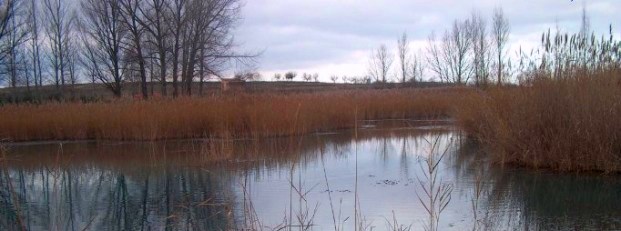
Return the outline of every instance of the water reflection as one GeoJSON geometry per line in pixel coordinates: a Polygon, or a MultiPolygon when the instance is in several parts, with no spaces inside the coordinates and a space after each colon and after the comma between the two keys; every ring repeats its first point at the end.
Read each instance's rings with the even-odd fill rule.
{"type": "Polygon", "coordinates": [[[227,190],[226,179],[208,174],[203,174],[187,168],[167,169],[156,173],[145,170],[144,172],[130,171],[125,172],[88,167],[84,168],[43,168],[35,170],[13,168],[3,179],[2,184],[2,230],[18,230],[23,228],[30,230],[146,230],[158,229],[177,230],[188,228],[202,230],[208,230],[226,228],[230,221],[227,215],[232,207],[227,205],[227,190]],[[5,189],[14,188],[14,193],[5,189]],[[9,187],[8,177],[12,181],[9,187]]]}
{"type": "Polygon", "coordinates": [[[502,168],[488,164],[481,149],[472,142],[466,142],[460,146],[454,171],[458,179],[457,183],[466,188],[470,187],[474,191],[477,176],[482,176],[482,193],[486,199],[482,201],[479,212],[482,217],[480,227],[498,230],[514,230],[518,229],[531,230],[617,230],[621,229],[621,180],[618,175],[602,175],[595,173],[555,173],[544,170],[536,170],[506,167],[502,168]]]}
{"type": "Polygon", "coordinates": [[[451,153],[439,164],[438,180],[453,185],[452,198],[438,224],[438,230],[493,229],[617,229],[621,227],[621,180],[614,176],[591,176],[550,173],[517,169],[490,167],[478,148],[449,127],[388,128],[379,126],[367,126],[356,137],[350,132],[257,140],[172,141],[151,143],[112,142],[23,145],[11,147],[0,178],[0,230],[210,230],[299,228],[352,230],[356,221],[368,229],[382,230],[398,225],[420,231],[429,221],[425,207],[416,197],[422,193],[423,164],[430,152],[429,141],[439,137],[441,149],[447,148],[451,153]],[[360,206],[354,206],[356,195],[360,206]],[[356,207],[360,216],[353,215],[356,207]]]}

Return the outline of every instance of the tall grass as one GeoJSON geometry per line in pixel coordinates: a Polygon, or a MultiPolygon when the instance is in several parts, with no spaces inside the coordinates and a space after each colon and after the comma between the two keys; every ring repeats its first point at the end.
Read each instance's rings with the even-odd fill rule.
{"type": "Polygon", "coordinates": [[[550,31],[542,34],[540,48],[528,55],[520,53],[519,76],[520,86],[512,88],[498,88],[486,90],[465,99],[458,107],[456,116],[464,129],[488,147],[491,155],[497,162],[514,164],[537,168],[549,168],[562,171],[600,171],[611,172],[621,171],[621,123],[619,119],[621,115],[621,41],[614,38],[612,28],[607,36],[597,37],[584,27],[582,32],[575,34],[562,33],[559,29],[553,36],[550,31]]]}
{"type": "Polygon", "coordinates": [[[530,85],[511,88],[490,89],[464,100],[457,110],[456,116],[460,124],[468,133],[484,143],[493,159],[501,163],[508,163],[537,168],[549,168],[562,171],[599,171],[612,172],[621,171],[621,108],[621,71],[602,71],[595,73],[578,73],[562,78],[552,78],[548,76],[537,76],[530,85]]]}
{"type": "Polygon", "coordinates": [[[354,120],[352,111],[358,108],[360,119],[426,118],[448,116],[452,103],[459,95],[468,90],[460,88],[443,88],[438,89],[366,90],[360,90],[314,93],[278,94],[241,94],[233,96],[216,96],[201,98],[187,98],[140,101],[127,100],[123,101],[88,103],[52,103],[40,105],[6,105],[0,107],[0,137],[16,141],[57,140],[81,140],[86,139],[109,140],[149,140],[206,137],[254,137],[291,135],[353,127],[354,120]]]}

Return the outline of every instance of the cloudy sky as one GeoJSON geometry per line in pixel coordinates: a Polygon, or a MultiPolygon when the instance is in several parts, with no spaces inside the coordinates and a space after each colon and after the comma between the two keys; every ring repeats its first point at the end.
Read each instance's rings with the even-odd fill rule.
{"type": "Polygon", "coordinates": [[[347,76],[365,75],[367,71],[367,64],[372,50],[383,44],[395,50],[398,37],[405,31],[409,35],[412,50],[425,49],[427,36],[433,31],[440,34],[456,19],[466,19],[474,9],[489,19],[495,6],[502,6],[511,25],[510,47],[517,50],[520,46],[530,48],[536,46],[542,32],[557,25],[564,31],[578,31],[583,3],[585,5],[591,20],[591,27],[599,34],[608,33],[608,26],[612,23],[617,35],[621,28],[621,15],[621,0],[516,0],[436,0],[430,1],[416,0],[247,0],[242,13],[243,19],[236,33],[236,39],[243,49],[253,51],[263,51],[260,60],[259,69],[268,80],[274,73],[291,70],[299,72],[319,73],[322,80],[327,81],[331,75],[347,76]]]}

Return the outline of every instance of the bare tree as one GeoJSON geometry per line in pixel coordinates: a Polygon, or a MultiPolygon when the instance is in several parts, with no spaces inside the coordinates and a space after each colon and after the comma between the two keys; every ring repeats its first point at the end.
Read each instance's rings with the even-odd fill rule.
{"type": "Polygon", "coordinates": [[[50,52],[50,61],[56,87],[59,89],[61,85],[65,85],[65,77],[67,58],[66,59],[67,47],[71,39],[69,35],[73,29],[74,19],[73,13],[69,8],[68,3],[64,0],[43,0],[45,11],[44,15],[46,15],[45,22],[45,31],[49,40],[50,52]]]}
{"type": "Polygon", "coordinates": [[[410,66],[409,55],[409,43],[406,32],[405,34],[404,32],[401,37],[398,41],[398,55],[400,67],[401,81],[403,83],[405,83],[408,79],[409,74],[408,73],[408,66],[410,66]]]}
{"type": "Polygon", "coordinates": [[[38,8],[39,1],[31,0],[29,6],[27,25],[29,29],[30,37],[30,50],[32,58],[31,62],[32,66],[32,70],[35,86],[42,86],[43,83],[42,78],[42,70],[40,50],[41,50],[41,40],[39,36],[40,31],[39,24],[40,20],[38,16],[40,12],[38,8]]]}
{"type": "Polygon", "coordinates": [[[417,54],[413,54],[410,59],[409,65],[407,70],[409,74],[409,76],[411,76],[410,82],[414,82],[422,81],[424,70],[424,64],[421,60],[420,56],[417,54]]]}
{"type": "Polygon", "coordinates": [[[17,7],[20,1],[14,0],[5,0],[0,5],[0,43],[1,41],[0,48],[0,62],[2,63],[6,62],[7,54],[10,49],[10,45],[8,44],[7,39],[9,39],[12,32],[14,23],[13,19],[18,15],[17,7]]]}
{"type": "MultiPolygon", "coordinates": [[[[78,43],[74,40],[70,40],[68,44],[67,43],[65,58],[66,56],[66,63],[70,84],[73,86],[78,83],[79,79],[78,78],[78,68],[80,61],[78,60],[82,57],[79,54],[79,50],[80,48],[78,43]]],[[[75,36],[78,34],[72,33],[71,36],[75,36]]]]}
{"type": "Polygon", "coordinates": [[[169,40],[169,36],[172,34],[168,24],[164,23],[170,18],[168,9],[170,3],[166,0],[146,0],[144,7],[139,9],[143,17],[137,18],[137,22],[141,24],[145,31],[150,35],[150,39],[147,39],[148,43],[152,45],[155,49],[154,55],[155,54],[159,67],[159,79],[161,83],[161,92],[165,97],[167,94],[167,76],[168,72],[167,65],[167,54],[170,49],[169,40]]]}
{"type": "MultiPolygon", "coordinates": [[[[205,52],[206,49],[201,49],[200,52],[201,61],[199,61],[199,94],[202,95],[203,93],[204,82],[206,74],[206,62],[204,62],[205,52]]],[[[246,75],[251,72],[247,72],[242,75],[241,76],[237,75],[234,76],[239,79],[245,81],[247,77],[251,79],[255,76],[251,75],[246,75]]]]}
{"type": "Polygon", "coordinates": [[[218,62],[218,60],[212,59],[207,59],[207,53],[204,48],[207,48],[207,37],[211,26],[212,20],[216,20],[214,14],[216,10],[215,8],[220,1],[208,1],[192,0],[188,2],[188,6],[186,9],[186,18],[187,26],[184,30],[182,48],[181,78],[183,83],[183,90],[188,95],[192,95],[192,83],[194,79],[194,68],[197,63],[203,65],[204,68],[215,75],[217,71],[209,68],[208,63],[213,62],[218,62]]]}
{"type": "Polygon", "coordinates": [[[297,73],[295,72],[289,71],[291,72],[287,72],[285,75],[285,79],[292,81],[297,75],[297,73]]]}
{"type": "Polygon", "coordinates": [[[141,16],[140,9],[142,0],[119,0],[121,8],[121,15],[126,27],[131,35],[132,45],[127,47],[131,60],[137,63],[140,80],[141,91],[143,99],[147,99],[148,97],[146,66],[142,45],[143,41],[143,35],[144,31],[143,26],[139,23],[141,16]]]}
{"type": "Polygon", "coordinates": [[[5,38],[7,33],[7,27],[9,27],[10,23],[10,19],[14,17],[16,12],[12,10],[15,9],[15,5],[18,3],[14,0],[6,0],[8,1],[3,1],[0,5],[0,38],[5,38]]]}
{"type": "Polygon", "coordinates": [[[472,45],[472,41],[467,29],[470,23],[468,20],[462,21],[455,20],[453,24],[452,29],[445,31],[444,35],[440,44],[437,42],[433,33],[430,35],[429,40],[428,55],[427,60],[431,69],[442,81],[460,84],[464,84],[468,82],[472,73],[471,70],[471,63],[469,60],[469,53],[472,45]]]}
{"type": "Polygon", "coordinates": [[[14,1],[7,1],[2,7],[2,17],[0,37],[0,63],[3,69],[0,74],[8,77],[9,85],[14,88],[22,84],[29,88],[30,84],[29,76],[26,70],[26,56],[25,47],[22,45],[27,41],[28,29],[22,26],[27,18],[24,9],[22,1],[12,0],[14,1]]]}
{"type": "Polygon", "coordinates": [[[172,40],[172,66],[173,88],[173,95],[174,97],[178,96],[179,92],[178,86],[179,78],[179,64],[181,52],[183,27],[184,29],[186,22],[186,16],[185,12],[187,3],[190,0],[172,0],[173,2],[169,6],[171,13],[171,20],[167,20],[171,23],[168,26],[173,36],[172,40]]]}
{"type": "Polygon", "coordinates": [[[385,45],[381,45],[377,50],[373,52],[371,57],[369,69],[369,75],[377,82],[387,83],[388,76],[393,60],[392,56],[385,45]]]}
{"type": "Polygon", "coordinates": [[[489,65],[491,60],[490,53],[490,43],[488,40],[488,34],[486,29],[487,25],[486,21],[476,12],[473,12],[469,24],[468,33],[472,42],[472,66],[475,85],[480,86],[484,86],[488,84],[489,78],[489,65]]]}
{"type": "Polygon", "coordinates": [[[428,43],[426,60],[432,72],[434,72],[439,79],[444,82],[444,81],[449,82],[450,76],[447,65],[445,62],[443,54],[439,43],[436,38],[435,32],[432,32],[428,38],[428,43]]]}
{"type": "Polygon", "coordinates": [[[497,84],[501,85],[504,77],[503,74],[505,71],[505,60],[506,48],[508,41],[510,30],[510,26],[508,21],[505,16],[502,8],[495,8],[493,18],[492,30],[493,38],[493,43],[495,48],[496,56],[496,66],[497,84]]]}
{"type": "Polygon", "coordinates": [[[452,82],[460,84],[464,84],[469,81],[471,74],[471,66],[469,60],[469,53],[472,45],[472,41],[467,30],[469,21],[460,22],[456,20],[453,24],[452,30],[445,33],[443,40],[443,48],[446,62],[448,63],[451,74],[453,78],[452,82]]]}
{"type": "Polygon", "coordinates": [[[247,70],[248,71],[244,71],[236,73],[233,78],[238,80],[247,81],[260,80],[261,78],[261,74],[255,71],[247,70]]]}
{"type": "Polygon", "coordinates": [[[80,27],[82,38],[84,45],[84,55],[83,65],[87,68],[93,79],[97,79],[113,92],[116,97],[121,97],[125,72],[126,62],[124,61],[122,45],[128,42],[128,33],[126,29],[123,25],[123,20],[121,14],[121,4],[116,0],[81,0],[82,18],[80,27]]]}
{"type": "Polygon", "coordinates": [[[312,80],[312,76],[311,74],[303,73],[302,77],[304,81],[309,82],[312,80]]]}
{"type": "Polygon", "coordinates": [[[91,82],[102,81],[119,97],[121,94],[123,81],[135,79],[141,82],[140,89],[144,98],[148,97],[148,82],[161,81],[161,93],[167,95],[167,80],[172,75],[173,83],[173,96],[180,93],[192,94],[192,83],[198,78],[201,83],[212,77],[222,77],[223,73],[234,65],[230,64],[252,66],[257,55],[240,53],[236,50],[237,46],[234,42],[233,31],[240,19],[242,0],[104,0],[100,2],[89,0],[80,0],[82,8],[79,12],[75,12],[71,3],[75,0],[0,0],[0,63],[7,73],[0,73],[0,78],[6,78],[14,86],[24,82],[28,87],[32,81],[30,77],[34,77],[34,85],[43,85],[43,70],[48,68],[51,78],[59,91],[66,84],[79,82],[82,73],[88,74],[91,82]],[[79,34],[72,34],[76,29],[75,24],[79,24],[79,34]],[[80,20],[75,20],[74,13],[80,13],[80,20]],[[50,59],[41,61],[41,55],[50,59]],[[26,68],[26,62],[34,68],[26,68]],[[28,38],[21,34],[32,34],[28,38]],[[26,73],[18,75],[16,71],[26,73]],[[27,79],[18,81],[18,77],[27,79]]]}
{"type": "Polygon", "coordinates": [[[282,79],[282,75],[280,73],[276,73],[276,75],[275,73],[273,79],[276,81],[280,81],[282,79]]]}
{"type": "Polygon", "coordinates": [[[332,82],[333,80],[334,85],[338,79],[338,76],[334,75],[333,74],[330,78],[332,82]]]}
{"type": "Polygon", "coordinates": [[[227,69],[227,63],[234,62],[249,64],[257,55],[239,54],[234,51],[235,46],[232,34],[232,30],[238,21],[242,3],[238,0],[216,0],[210,1],[194,0],[190,0],[186,4],[184,15],[185,28],[181,31],[181,42],[180,46],[181,56],[181,79],[183,83],[185,94],[192,95],[191,86],[195,76],[196,67],[203,64],[206,74],[217,76],[222,76],[222,72],[227,69]]]}

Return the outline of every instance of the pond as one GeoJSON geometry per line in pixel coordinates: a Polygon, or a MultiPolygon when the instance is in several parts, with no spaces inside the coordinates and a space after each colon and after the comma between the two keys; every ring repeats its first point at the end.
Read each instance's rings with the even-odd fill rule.
{"type": "Polygon", "coordinates": [[[595,174],[569,174],[495,166],[485,159],[484,153],[458,130],[449,125],[428,124],[407,126],[368,121],[358,130],[256,140],[240,140],[222,139],[145,142],[74,142],[17,144],[11,146],[3,164],[0,180],[0,230],[309,230],[373,230],[392,230],[408,228],[412,230],[490,230],[559,229],[594,230],[621,229],[621,177],[595,174]]]}

